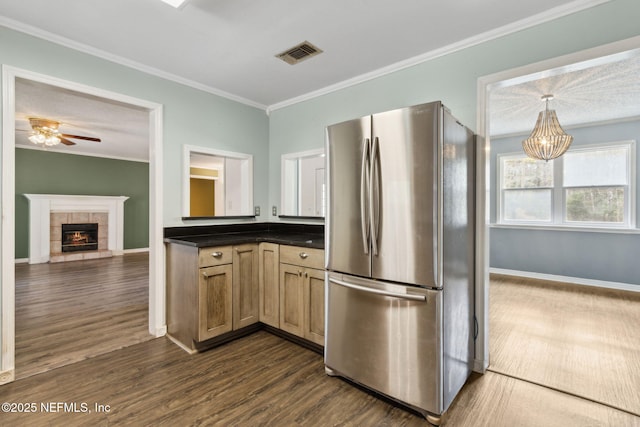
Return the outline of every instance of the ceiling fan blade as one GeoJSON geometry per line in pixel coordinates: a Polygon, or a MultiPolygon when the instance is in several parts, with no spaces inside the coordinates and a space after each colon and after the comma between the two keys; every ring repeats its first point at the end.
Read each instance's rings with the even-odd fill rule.
{"type": "Polygon", "coordinates": [[[85,140],[97,142],[101,142],[101,139],[92,137],[83,136],[67,134],[60,134],[58,135],[67,138],[69,138],[85,140]]]}
{"type": "Polygon", "coordinates": [[[76,145],[76,143],[65,138],[60,135],[59,136],[60,142],[64,144],[69,146],[72,145],[76,145]]]}

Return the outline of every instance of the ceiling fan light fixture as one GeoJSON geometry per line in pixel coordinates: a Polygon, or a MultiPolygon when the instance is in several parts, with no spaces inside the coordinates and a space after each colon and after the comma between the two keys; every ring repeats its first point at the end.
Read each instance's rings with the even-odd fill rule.
{"type": "Polygon", "coordinates": [[[553,95],[543,95],[541,99],[546,103],[545,109],[539,113],[537,121],[529,137],[522,142],[523,149],[530,158],[547,161],[561,156],[568,150],[573,140],[573,136],[567,134],[562,128],[558,120],[555,110],[549,110],[549,101],[553,99],[553,95]]]}
{"type": "Polygon", "coordinates": [[[85,141],[101,142],[101,138],[79,135],[68,134],[60,132],[59,127],[61,123],[57,121],[43,118],[34,117],[30,117],[29,120],[31,127],[31,132],[28,137],[29,141],[37,145],[50,147],[61,143],[67,146],[77,145],[77,144],[69,139],[77,139],[85,141]]]}
{"type": "Polygon", "coordinates": [[[46,138],[44,144],[46,146],[51,146],[58,145],[61,141],[59,137],[53,135],[46,138]]]}
{"type": "Polygon", "coordinates": [[[33,143],[38,145],[44,143],[46,138],[45,137],[44,135],[37,133],[34,134],[29,136],[28,139],[33,143]]]}
{"type": "Polygon", "coordinates": [[[37,145],[52,146],[58,145],[62,141],[58,136],[54,134],[50,134],[42,133],[37,132],[27,138],[33,143],[37,145]]]}
{"type": "Polygon", "coordinates": [[[33,132],[28,138],[31,142],[37,145],[52,146],[58,145],[61,141],[57,127],[58,126],[33,126],[33,132]]]}

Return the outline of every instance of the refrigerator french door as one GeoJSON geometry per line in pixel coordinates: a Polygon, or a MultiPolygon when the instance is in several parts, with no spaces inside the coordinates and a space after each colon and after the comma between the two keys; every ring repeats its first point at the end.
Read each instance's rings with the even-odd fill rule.
{"type": "Polygon", "coordinates": [[[329,217],[328,267],[332,270],[368,277],[435,288],[440,287],[435,249],[438,233],[437,210],[437,145],[430,142],[436,140],[439,127],[437,123],[439,104],[428,104],[420,106],[378,114],[328,127],[328,141],[336,141],[328,146],[330,183],[329,204],[334,214],[329,217]]]}
{"type": "Polygon", "coordinates": [[[328,208],[326,222],[326,323],[325,364],[329,374],[343,376],[431,416],[443,414],[470,374],[473,348],[472,328],[473,322],[473,134],[453,117],[439,101],[373,115],[327,127],[328,208]]]}

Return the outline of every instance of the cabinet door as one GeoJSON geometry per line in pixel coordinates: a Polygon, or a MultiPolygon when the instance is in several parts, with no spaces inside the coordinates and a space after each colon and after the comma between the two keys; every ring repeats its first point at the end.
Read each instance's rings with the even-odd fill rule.
{"type": "Polygon", "coordinates": [[[304,338],[305,338],[317,344],[324,345],[325,315],[325,282],[324,271],[315,269],[305,269],[303,274],[304,278],[304,338]]]}
{"type": "Polygon", "coordinates": [[[303,291],[302,278],[303,268],[298,266],[281,263],[280,266],[280,329],[303,338],[303,323],[304,319],[303,310],[303,291]]]}
{"type": "Polygon", "coordinates": [[[280,327],[279,310],[279,245],[271,243],[259,243],[259,320],[263,323],[278,328],[280,327]]]}
{"type": "Polygon", "coordinates": [[[205,268],[200,269],[198,296],[198,341],[204,341],[232,330],[232,268],[231,264],[224,265],[205,268]]]}
{"type": "Polygon", "coordinates": [[[259,322],[259,295],[258,272],[259,261],[258,258],[258,244],[248,244],[244,245],[235,246],[233,250],[233,330],[238,329],[259,322]]]}

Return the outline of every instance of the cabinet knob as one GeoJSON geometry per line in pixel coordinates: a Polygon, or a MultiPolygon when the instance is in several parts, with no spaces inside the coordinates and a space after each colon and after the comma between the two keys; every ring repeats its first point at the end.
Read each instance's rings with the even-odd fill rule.
{"type": "Polygon", "coordinates": [[[208,273],[204,272],[202,273],[205,278],[208,278],[209,277],[208,273]]]}
{"type": "Polygon", "coordinates": [[[215,258],[219,258],[223,255],[222,252],[216,251],[211,254],[211,256],[215,258]]]}
{"type": "Polygon", "coordinates": [[[298,275],[301,276],[302,276],[302,271],[298,271],[298,275]]]}
{"type": "Polygon", "coordinates": [[[299,254],[300,258],[305,259],[309,256],[308,254],[304,252],[300,252],[299,254]]]}
{"type": "Polygon", "coordinates": [[[306,271],[304,274],[305,279],[306,278],[308,278],[308,274],[306,271]]]}

